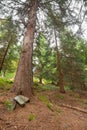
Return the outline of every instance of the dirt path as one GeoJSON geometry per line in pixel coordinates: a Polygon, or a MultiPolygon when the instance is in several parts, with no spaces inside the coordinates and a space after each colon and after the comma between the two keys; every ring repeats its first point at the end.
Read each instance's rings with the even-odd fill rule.
{"type": "MultiPolygon", "coordinates": [[[[58,104],[59,102],[68,104],[67,103],[72,105],[72,99],[73,100],[75,101],[72,97],[68,99],[67,95],[64,95],[64,99],[60,100],[62,99],[56,98],[55,94],[56,96],[55,92],[50,92],[46,91],[48,92],[42,92],[41,95],[47,95],[52,106],[53,112],[49,107],[48,108],[46,103],[40,100],[38,95],[35,95],[32,99],[30,103],[26,104],[27,105],[23,108],[19,107],[12,112],[7,111],[4,107],[3,104],[0,104],[0,130],[87,130],[87,114],[71,109],[64,107],[60,107],[58,104]],[[29,121],[29,115],[32,113],[35,117],[35,119],[31,121],[29,121]]],[[[85,106],[83,103],[81,107],[81,102],[77,101],[78,102],[73,103],[74,106],[79,106],[79,104],[81,108],[87,110],[86,108],[87,104],[85,106]]],[[[10,97],[12,97],[12,95],[8,94],[0,98],[4,98],[2,99],[5,100],[10,97]]],[[[83,101],[82,97],[81,100],[82,101],[83,101]]],[[[85,102],[85,99],[84,100],[85,102]]]]}

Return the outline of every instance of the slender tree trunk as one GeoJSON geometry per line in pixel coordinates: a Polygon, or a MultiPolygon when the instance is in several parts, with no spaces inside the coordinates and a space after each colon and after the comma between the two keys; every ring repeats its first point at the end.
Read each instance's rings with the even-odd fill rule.
{"type": "Polygon", "coordinates": [[[18,67],[15,78],[14,83],[12,90],[14,92],[17,94],[22,94],[26,96],[31,97],[31,96],[33,93],[33,79],[32,64],[32,58],[33,48],[34,36],[36,21],[36,13],[38,6],[38,0],[31,0],[31,5],[29,5],[30,7],[29,15],[29,19],[27,27],[24,38],[22,49],[20,58],[18,67]]]}
{"type": "Polygon", "coordinates": [[[3,77],[5,77],[6,71],[1,71],[2,78],[3,77]]]}
{"type": "Polygon", "coordinates": [[[55,27],[54,29],[55,41],[56,45],[56,49],[57,61],[57,67],[58,75],[59,83],[58,83],[60,90],[61,93],[65,93],[63,79],[63,75],[61,66],[60,57],[60,56],[57,43],[57,39],[55,27]]]}
{"type": "Polygon", "coordinates": [[[7,47],[3,56],[1,59],[0,68],[0,70],[1,72],[5,59],[8,52],[9,47],[11,42],[11,36],[10,39],[9,39],[7,47]]]}
{"type": "Polygon", "coordinates": [[[42,84],[43,84],[41,76],[39,79],[39,83],[42,84]]]}

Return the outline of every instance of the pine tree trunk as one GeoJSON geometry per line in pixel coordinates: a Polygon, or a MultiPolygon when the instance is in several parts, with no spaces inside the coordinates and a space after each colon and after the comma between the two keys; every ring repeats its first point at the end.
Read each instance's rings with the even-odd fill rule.
{"type": "Polygon", "coordinates": [[[41,76],[39,79],[39,83],[42,84],[43,84],[41,76]]]}
{"type": "Polygon", "coordinates": [[[28,97],[31,97],[33,92],[33,79],[32,64],[32,58],[33,48],[34,36],[36,21],[36,13],[38,6],[38,0],[31,0],[31,4],[29,14],[29,19],[27,27],[24,38],[22,49],[20,58],[18,67],[15,78],[14,83],[12,90],[14,92],[17,94],[22,94],[28,97]]]}
{"type": "Polygon", "coordinates": [[[8,41],[8,44],[4,54],[3,57],[2,56],[0,63],[1,61],[0,66],[0,70],[1,72],[5,59],[8,52],[9,47],[11,43],[11,35],[8,41]]]}
{"type": "Polygon", "coordinates": [[[56,31],[54,27],[55,40],[56,45],[56,49],[57,61],[57,65],[58,77],[59,81],[58,85],[60,89],[61,94],[62,93],[65,93],[64,87],[63,78],[62,68],[61,67],[60,56],[57,43],[57,40],[56,31]]]}

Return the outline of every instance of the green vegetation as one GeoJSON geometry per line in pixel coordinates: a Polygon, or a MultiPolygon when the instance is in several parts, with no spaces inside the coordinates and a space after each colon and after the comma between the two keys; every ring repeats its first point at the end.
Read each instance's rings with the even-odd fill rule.
{"type": "Polygon", "coordinates": [[[45,33],[40,32],[36,40],[36,44],[37,43],[34,49],[33,56],[34,73],[34,75],[37,79],[38,77],[38,82],[42,84],[43,83],[50,82],[54,81],[52,82],[57,82],[57,78],[56,63],[56,55],[54,49],[53,50],[50,46],[50,44],[47,39],[45,35],[43,34],[45,33]]]}
{"type": "Polygon", "coordinates": [[[29,116],[28,120],[31,121],[35,120],[35,115],[31,113],[29,116]]]}
{"type": "MultiPolygon", "coordinates": [[[[74,12],[74,10],[71,11],[71,13],[68,13],[68,8],[66,12],[66,9],[63,7],[67,7],[69,1],[65,1],[59,2],[56,0],[51,4],[49,1],[47,7],[45,1],[41,4],[42,2],[37,4],[37,5],[44,5],[43,7],[39,7],[38,9],[41,8],[45,11],[46,15],[43,14],[45,19],[41,22],[39,17],[39,19],[35,21],[39,23],[44,25],[41,29],[42,25],[38,25],[38,31],[36,30],[38,32],[36,36],[35,35],[35,42],[33,42],[34,39],[32,39],[32,43],[35,43],[31,46],[31,50],[33,50],[33,56],[30,50],[29,52],[32,58],[28,60],[29,64],[21,68],[24,70],[26,69],[26,72],[21,75],[26,77],[21,79],[33,79],[31,78],[34,77],[34,87],[36,91],[55,90],[59,91],[59,87],[65,89],[65,91],[72,90],[82,90],[86,91],[87,89],[87,41],[84,39],[79,35],[74,35],[73,31],[70,30],[69,26],[73,24],[74,23],[78,25],[79,25],[82,21],[80,21],[79,17],[75,19],[75,16],[73,17],[74,12]],[[28,73],[32,73],[32,67],[33,69],[33,77],[32,74],[28,74],[27,76],[31,76],[32,77],[27,77],[25,75],[28,73]],[[56,6],[60,7],[57,12],[56,10],[56,6]],[[73,21],[73,23],[68,23],[69,21],[73,21]],[[75,22],[79,20],[79,24],[78,23],[75,22]],[[42,8],[46,7],[46,9],[42,8]],[[32,61],[30,60],[33,59],[32,61]],[[33,63],[32,65],[30,64],[33,63]],[[29,72],[28,70],[29,67],[29,72]]],[[[8,17],[4,16],[3,15],[4,19],[0,18],[0,70],[1,68],[0,77],[0,89],[4,90],[8,90],[11,88],[15,74],[17,69],[19,56],[20,54],[21,47],[21,43],[18,42],[21,41],[19,34],[20,36],[22,29],[20,25],[26,22],[29,21],[27,16],[32,14],[25,15],[25,12],[28,12],[26,6],[33,2],[30,0],[30,3],[24,2],[24,7],[22,3],[21,6],[18,6],[18,10],[23,9],[24,11],[21,15],[22,10],[18,12],[12,13],[18,16],[19,21],[15,21],[13,17],[9,15],[8,17]],[[22,22],[21,16],[22,14],[26,17],[22,22]]],[[[28,53],[23,53],[26,51],[21,51],[21,53],[26,54],[25,57],[22,62],[25,60],[27,64],[27,61],[28,53]]],[[[30,83],[28,86],[32,87],[31,85],[33,80],[30,80],[30,82],[24,81],[23,82],[24,83],[30,83]]],[[[62,100],[64,97],[61,95],[57,95],[58,98],[62,100]]],[[[23,46],[23,50],[27,50],[25,46],[23,46]]],[[[20,81],[19,81],[21,85],[20,86],[20,87],[24,84],[20,81]]],[[[4,12],[3,8],[1,8],[2,12],[4,12]]],[[[5,6],[4,3],[1,7],[5,6]]],[[[32,37],[34,33],[31,33],[32,37]]],[[[23,72],[21,71],[17,71],[21,73],[23,72]]],[[[85,3],[83,6],[85,7],[85,3]]],[[[84,13],[85,15],[85,11],[84,9],[84,13]]],[[[37,13],[33,13],[38,14],[38,10],[37,13]]],[[[26,30],[28,29],[30,28],[26,28],[26,30]]],[[[22,74],[18,74],[18,76],[20,75],[22,74]]],[[[19,85],[15,85],[13,86],[17,86],[19,85]]],[[[69,11],[71,8],[70,6],[69,11]]],[[[22,43],[25,44],[26,46],[26,43],[22,43]]],[[[43,96],[42,99],[40,100],[43,100],[43,96]]],[[[34,27],[33,24],[32,27],[34,27]]],[[[23,32],[25,32],[24,29],[23,32]]],[[[29,41],[26,42],[29,43],[29,41]]],[[[13,4],[14,5],[15,1],[13,4]]],[[[10,6],[6,7],[7,8],[10,6]]],[[[29,8],[31,7],[30,5],[29,8]]],[[[29,12],[30,13],[33,11],[29,12]]]]}
{"type": "Polygon", "coordinates": [[[15,25],[10,17],[8,17],[5,19],[0,21],[0,47],[1,45],[0,50],[0,60],[1,58],[0,65],[0,69],[2,69],[2,73],[4,77],[7,71],[9,72],[12,72],[16,70],[17,66],[18,59],[19,55],[18,50],[19,50],[19,46],[17,44],[17,39],[18,41],[17,36],[17,29],[16,25],[15,25]]]}
{"type": "Polygon", "coordinates": [[[54,85],[50,84],[44,84],[34,83],[34,86],[36,90],[36,91],[40,92],[39,91],[52,90],[58,90],[58,87],[54,85]]]}
{"type": "Polygon", "coordinates": [[[54,111],[52,107],[53,107],[53,104],[52,103],[48,103],[47,106],[52,112],[54,111]]]}
{"type": "Polygon", "coordinates": [[[47,96],[41,95],[39,97],[40,100],[47,104],[48,102],[49,104],[49,100],[47,96]]]}
{"type": "MultiPolygon", "coordinates": [[[[65,90],[69,90],[80,89],[86,90],[87,89],[86,85],[87,77],[87,70],[86,72],[87,64],[86,66],[87,60],[87,48],[86,41],[78,37],[74,36],[73,37],[73,33],[68,31],[64,30],[64,32],[61,32],[60,37],[61,43],[59,53],[61,57],[60,58],[61,66],[63,74],[63,79],[65,86],[65,90]]],[[[53,47],[51,48],[49,43],[47,39],[44,34],[45,33],[40,32],[37,38],[37,43],[34,49],[33,63],[34,67],[34,77],[36,86],[41,87],[43,88],[41,89],[50,89],[50,90],[54,89],[53,85],[54,83],[55,88],[57,88],[55,85],[56,85],[59,87],[58,85],[59,81],[57,73],[57,67],[56,54],[55,47],[53,47]],[[38,85],[39,83],[42,85],[38,85]],[[47,84],[51,84],[51,85],[47,85],[47,84]],[[38,84],[37,83],[38,81],[38,84]],[[44,84],[46,85],[43,85],[44,84]]]]}
{"type": "Polygon", "coordinates": [[[40,95],[39,98],[42,102],[44,102],[49,109],[53,112],[54,111],[53,108],[53,104],[51,103],[50,102],[47,96],[43,95],[40,95]]]}
{"type": "Polygon", "coordinates": [[[64,100],[64,96],[60,94],[56,94],[56,98],[57,97],[62,100],[63,98],[64,100]]]}
{"type": "Polygon", "coordinates": [[[11,100],[6,100],[4,104],[7,110],[11,111],[15,108],[15,104],[12,104],[11,100]]]}
{"type": "Polygon", "coordinates": [[[12,81],[8,81],[7,79],[1,78],[0,79],[0,89],[3,90],[9,90],[12,86],[12,81]]]}

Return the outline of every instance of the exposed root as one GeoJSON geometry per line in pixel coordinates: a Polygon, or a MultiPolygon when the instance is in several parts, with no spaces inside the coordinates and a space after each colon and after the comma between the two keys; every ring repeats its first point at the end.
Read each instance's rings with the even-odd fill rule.
{"type": "Polygon", "coordinates": [[[75,110],[80,112],[84,112],[83,113],[87,114],[87,111],[78,107],[74,107],[70,105],[64,104],[59,104],[59,106],[64,107],[75,110]]]}

